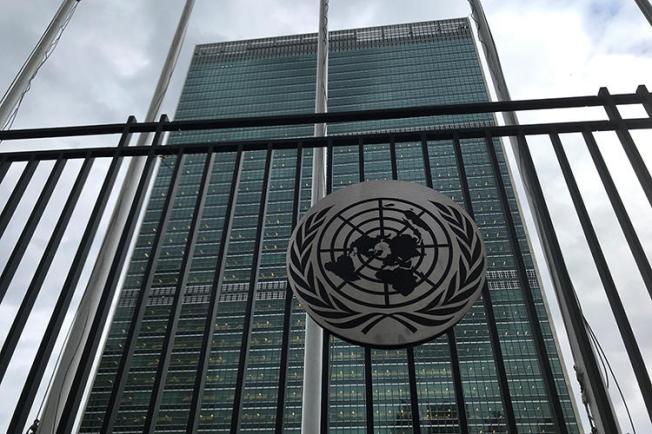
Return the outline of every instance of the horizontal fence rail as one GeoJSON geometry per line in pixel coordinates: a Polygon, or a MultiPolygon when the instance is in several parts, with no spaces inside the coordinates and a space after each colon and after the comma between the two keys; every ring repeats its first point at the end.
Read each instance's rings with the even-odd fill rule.
{"type": "MultiPolygon", "coordinates": [[[[602,106],[606,103],[601,96],[583,96],[545,99],[457,104],[413,107],[407,108],[336,112],[239,118],[172,121],[163,126],[163,131],[190,131],[234,128],[322,123],[353,122],[361,121],[477,113],[493,113],[517,111],[593,107],[602,106]]],[[[118,134],[122,132],[123,124],[100,124],[86,126],[12,130],[0,131],[0,140],[8,140],[38,138],[69,137],[89,135],[118,134]]],[[[649,94],[644,86],[640,86],[637,93],[611,95],[611,104],[621,105],[626,104],[649,104],[649,94]]],[[[130,130],[135,133],[154,132],[160,126],[155,122],[135,123],[130,130]]]]}
{"type": "MultiPolygon", "coordinates": [[[[427,140],[451,140],[455,137],[461,139],[484,138],[487,133],[496,138],[503,137],[514,137],[521,133],[527,135],[547,135],[553,131],[559,134],[570,133],[580,133],[586,130],[596,132],[614,131],[621,125],[630,130],[639,130],[652,128],[652,118],[623,120],[621,124],[614,121],[585,121],[514,126],[490,126],[473,128],[395,133],[371,134],[362,136],[367,144],[380,144],[389,142],[393,137],[396,142],[420,141],[423,137],[427,140]]],[[[57,159],[60,155],[68,159],[84,158],[89,151],[96,158],[119,156],[118,157],[146,156],[150,151],[149,146],[134,146],[117,150],[113,147],[84,148],[27,152],[10,152],[3,154],[5,161],[10,162],[35,160],[40,161],[57,159]]],[[[299,139],[280,139],[267,141],[220,142],[218,147],[215,142],[179,144],[170,144],[156,151],[156,155],[175,155],[183,147],[186,154],[205,153],[210,148],[215,148],[213,152],[220,153],[235,152],[240,146],[250,151],[267,149],[270,144],[273,149],[294,149],[299,139]]],[[[331,136],[327,139],[319,137],[309,137],[301,138],[304,148],[324,147],[331,143],[334,147],[349,146],[356,136],[345,135],[343,136],[331,136]]]]}
{"type": "MultiPolygon", "coordinates": [[[[635,93],[611,95],[604,87],[597,96],[590,96],[313,114],[199,120],[138,123],[132,116],[126,123],[0,131],[0,146],[14,140],[120,134],[116,146],[0,152],[0,187],[8,192],[0,212],[0,242],[7,261],[0,265],[0,304],[10,301],[18,306],[3,337],[0,359],[0,380],[4,386],[38,301],[46,288],[53,302],[42,337],[19,393],[8,432],[24,432],[38,406],[36,396],[47,387],[46,368],[53,362],[55,345],[68,333],[63,326],[66,315],[74,315],[71,304],[83,270],[94,265],[90,247],[101,237],[100,224],[110,210],[110,197],[119,187],[119,174],[124,160],[144,156],[146,160],[116,254],[96,314],[88,319],[89,337],[81,348],[82,360],[79,371],[70,373],[74,379],[70,395],[59,398],[64,412],[56,432],[68,432],[75,426],[100,348],[101,336],[107,332],[112,308],[130,249],[159,160],[170,167],[170,179],[163,193],[162,205],[126,337],[117,357],[117,374],[109,389],[105,417],[97,429],[112,433],[118,420],[149,300],[157,290],[154,280],[182,186],[183,172],[190,158],[203,157],[196,193],[188,203],[189,224],[175,281],[150,399],[145,406],[144,431],[154,432],[163,401],[184,300],[190,292],[188,280],[213,176],[227,177],[231,181],[219,226],[213,282],[206,291],[207,318],[198,330],[201,337],[185,429],[194,433],[206,423],[203,413],[218,310],[228,291],[224,290],[230,234],[237,223],[240,188],[248,155],[257,152],[264,156],[260,170],[261,195],[257,209],[249,282],[243,291],[246,310],[234,380],[234,391],[228,429],[239,433],[244,421],[248,369],[261,287],[260,270],[265,253],[269,198],[275,194],[274,164],[283,151],[294,151],[289,186],[290,226],[294,228],[303,210],[304,175],[311,149],[321,147],[327,150],[327,190],[333,191],[338,149],[348,149],[358,165],[354,183],[369,180],[368,153],[388,149],[387,179],[403,179],[400,149],[411,149],[420,172],[414,180],[434,189],[433,142],[447,142],[458,182],[458,202],[473,216],[478,214],[465,153],[470,141],[483,148],[506,230],[506,244],[515,257],[513,281],[520,290],[525,316],[537,352],[536,367],[542,379],[542,393],[549,404],[548,432],[563,433],[575,432],[567,409],[563,408],[545,331],[541,328],[529,270],[524,261],[517,217],[499,138],[513,138],[518,164],[548,260],[571,345],[582,352],[572,354],[585,376],[583,387],[589,387],[594,416],[609,433],[618,431],[618,420],[604,385],[589,329],[564,260],[570,253],[562,250],[530,150],[533,136],[547,138],[571,199],[568,214],[576,213],[592,259],[612,312],[647,412],[652,421],[652,384],[619,287],[609,265],[563,143],[566,134],[576,134],[587,150],[647,292],[652,296],[652,267],[594,135],[599,132],[614,132],[648,201],[639,206],[649,208],[652,198],[650,173],[629,131],[652,130],[652,97],[643,85],[635,93]],[[501,126],[490,123],[458,125],[420,130],[244,141],[162,144],[164,133],[321,123],[359,122],[373,120],[550,109],[603,107],[608,119],[501,126]],[[67,233],[78,228],[80,233],[68,268],[55,271],[63,276],[61,284],[45,284],[67,233]],[[33,270],[18,273],[38,228],[52,223],[33,270]],[[641,104],[650,118],[623,119],[617,106],[641,104]],[[155,132],[151,146],[128,146],[132,134],[155,132]],[[234,160],[227,173],[214,173],[214,168],[223,156],[234,160]],[[84,221],[74,218],[82,207],[87,207],[84,221]],[[58,215],[44,219],[49,209],[58,207],[58,215]],[[19,234],[11,239],[8,228],[19,234]]],[[[478,304],[482,313],[496,381],[499,411],[494,428],[498,432],[519,432],[519,422],[504,344],[501,340],[492,293],[499,283],[488,281],[478,304]]],[[[273,425],[276,433],[284,432],[295,317],[301,311],[287,287],[283,285],[280,353],[273,425]]],[[[452,425],[460,433],[475,432],[472,410],[466,403],[460,336],[454,328],[442,337],[452,364],[450,371],[454,413],[452,425]]],[[[415,433],[428,432],[418,377],[419,347],[409,347],[402,353],[407,367],[406,426],[415,433]]],[[[374,350],[365,347],[360,354],[366,433],[378,425],[374,350]]],[[[332,373],[326,368],[322,381],[322,432],[329,431],[329,387],[332,373]]],[[[332,363],[334,337],[324,334],[324,367],[332,363]]]]}

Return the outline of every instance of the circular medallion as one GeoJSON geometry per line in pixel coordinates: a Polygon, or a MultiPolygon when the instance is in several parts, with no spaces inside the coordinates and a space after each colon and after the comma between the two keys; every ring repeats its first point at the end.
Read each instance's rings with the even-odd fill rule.
{"type": "Polygon", "coordinates": [[[396,181],[374,181],[355,184],[332,193],[318,202],[301,218],[290,239],[287,255],[288,280],[293,291],[311,317],[324,328],[345,340],[373,347],[400,347],[427,341],[441,334],[456,324],[479,297],[485,281],[486,268],[485,249],[476,224],[462,208],[446,196],[418,184],[396,181]]]}

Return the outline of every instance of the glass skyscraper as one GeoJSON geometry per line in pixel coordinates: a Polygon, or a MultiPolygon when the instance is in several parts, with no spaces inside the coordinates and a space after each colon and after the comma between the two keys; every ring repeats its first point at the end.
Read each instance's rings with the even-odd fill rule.
{"type": "MultiPolygon", "coordinates": [[[[82,433],[99,432],[111,406],[115,406],[112,428],[115,432],[142,432],[149,417],[156,432],[187,432],[203,337],[208,320],[215,320],[198,418],[199,432],[231,432],[233,415],[238,414],[239,433],[273,433],[276,423],[285,308],[285,253],[291,229],[297,150],[273,151],[258,276],[252,281],[256,229],[258,225],[266,151],[248,151],[243,154],[240,179],[234,179],[235,153],[216,154],[208,182],[208,191],[186,280],[178,282],[206,156],[188,154],[181,163],[180,180],[157,259],[151,257],[176,161],[171,156],[162,160],[81,426],[82,433]],[[238,190],[221,283],[215,286],[217,260],[230,190],[235,181],[238,190]],[[155,413],[148,416],[156,374],[161,363],[168,363],[155,413]],[[244,366],[239,412],[233,408],[239,366],[244,366]],[[219,289],[216,317],[209,315],[209,301],[212,290],[219,289]],[[146,287],[150,291],[139,319],[136,298],[146,287]],[[250,317],[246,316],[248,292],[254,283],[255,300],[250,317]],[[163,354],[165,330],[173,330],[172,346],[163,354]],[[250,331],[246,355],[241,352],[243,336],[250,331]],[[120,375],[125,386],[111,399],[120,375]],[[179,310],[172,309],[175,295],[182,301],[179,310]]],[[[341,111],[489,101],[469,20],[457,19],[330,32],[328,110],[341,111]]],[[[317,35],[310,34],[201,45],[196,47],[176,115],[176,120],[307,113],[314,110],[317,35]]],[[[554,433],[550,408],[516,270],[484,141],[462,140],[462,148],[477,223],[481,229],[489,256],[489,289],[516,422],[519,433],[554,433]]],[[[508,433],[484,303],[479,301],[454,329],[468,425],[470,433],[508,433]]],[[[414,349],[421,433],[459,433],[460,428],[447,335],[414,349]]],[[[332,433],[367,433],[364,350],[331,337],[329,355],[328,431],[332,433]]],[[[405,350],[372,350],[373,426],[377,433],[407,433],[413,431],[405,350]]],[[[477,126],[495,122],[492,113],[360,122],[328,125],[328,134],[352,134],[351,146],[334,148],[332,171],[333,190],[359,181],[359,151],[354,133],[477,126]]],[[[501,148],[496,145],[539,318],[569,433],[580,432],[514,195],[501,148]]],[[[282,424],[284,432],[300,432],[305,314],[295,300],[291,308],[287,376],[282,424]]],[[[239,129],[172,134],[169,143],[246,140],[312,136],[312,125],[239,129]]],[[[462,204],[461,187],[451,142],[428,142],[433,187],[462,204]]],[[[420,143],[396,144],[398,179],[426,183],[420,143]]],[[[391,178],[390,149],[388,145],[364,145],[364,176],[366,180],[391,178]]],[[[311,151],[303,151],[300,203],[302,211],[310,205],[311,151]]]]}

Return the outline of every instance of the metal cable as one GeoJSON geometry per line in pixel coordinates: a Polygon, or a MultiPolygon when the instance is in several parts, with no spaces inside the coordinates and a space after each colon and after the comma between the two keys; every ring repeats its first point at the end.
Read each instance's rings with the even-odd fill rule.
{"type": "MultiPolygon", "coordinates": [[[[37,412],[35,419],[33,423],[28,429],[27,433],[30,434],[37,432],[40,421],[39,416],[41,413],[45,402],[48,396],[54,379],[55,373],[58,369],[65,346],[71,334],[72,330],[72,325],[76,319],[80,311],[77,311],[73,317],[71,325],[65,338],[62,344],[54,366],[52,371],[45,391],[37,412]]],[[[87,321],[88,323],[88,316],[87,321]]]]}
{"type": "MultiPolygon", "coordinates": [[[[598,339],[587,320],[586,317],[583,317],[586,326],[589,332],[589,334],[595,345],[598,350],[598,354],[601,360],[604,358],[604,362],[606,362],[609,372],[613,378],[618,391],[626,411],[633,433],[636,434],[636,430],[632,419],[630,411],[623,393],[617,378],[610,364],[606,354],[603,349],[598,339]]],[[[605,367],[605,375],[607,383],[607,387],[609,386],[608,373],[605,367]]]]}

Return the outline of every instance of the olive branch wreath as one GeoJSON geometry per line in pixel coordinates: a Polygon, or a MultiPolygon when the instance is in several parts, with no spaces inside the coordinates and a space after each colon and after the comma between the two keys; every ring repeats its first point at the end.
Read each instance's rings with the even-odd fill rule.
{"type": "Polygon", "coordinates": [[[485,258],[482,251],[482,242],[473,229],[472,221],[453,206],[432,202],[438,209],[441,215],[457,240],[460,247],[459,267],[450,280],[446,288],[426,306],[415,312],[406,312],[384,313],[380,312],[364,313],[353,310],[335,297],[331,297],[321,281],[315,275],[310,255],[317,234],[330,207],[309,216],[295,229],[295,240],[291,245],[289,251],[288,271],[293,283],[292,287],[298,297],[310,305],[311,310],[322,317],[327,323],[342,329],[350,329],[366,324],[361,331],[366,334],[383,319],[392,318],[414,333],[418,330],[417,326],[422,325],[431,327],[445,324],[450,321],[471,298],[484,283],[485,258]]]}

